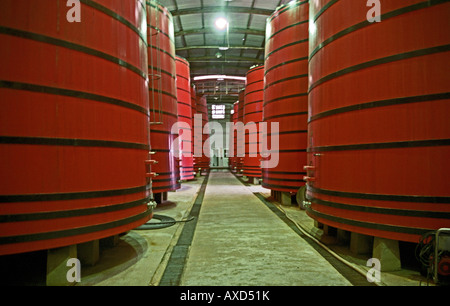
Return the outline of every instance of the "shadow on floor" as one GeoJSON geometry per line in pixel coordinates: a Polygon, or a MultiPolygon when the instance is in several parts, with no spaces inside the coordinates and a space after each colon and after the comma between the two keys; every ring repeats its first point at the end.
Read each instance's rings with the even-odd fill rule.
{"type": "Polygon", "coordinates": [[[81,271],[82,285],[87,286],[97,284],[118,274],[127,269],[138,262],[146,253],[149,246],[144,238],[138,234],[131,231],[121,236],[120,241],[116,246],[108,248],[101,249],[100,259],[95,266],[88,266],[81,264],[81,271]]]}
{"type": "Polygon", "coordinates": [[[1,272],[0,285],[19,286],[46,286],[47,253],[47,249],[42,251],[38,251],[26,253],[0,256],[0,270],[1,272]]]}

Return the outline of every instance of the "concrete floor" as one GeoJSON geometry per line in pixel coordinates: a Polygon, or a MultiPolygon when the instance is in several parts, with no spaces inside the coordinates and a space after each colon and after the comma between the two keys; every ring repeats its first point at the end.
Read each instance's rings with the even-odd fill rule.
{"type": "MultiPolygon", "coordinates": [[[[297,234],[269,209],[254,193],[258,192],[268,199],[271,191],[258,185],[246,186],[228,171],[212,172],[210,175],[194,234],[180,283],[183,286],[239,286],[243,285],[256,286],[348,286],[352,284],[345,278],[309,244],[297,234]]],[[[154,286],[159,284],[165,270],[171,254],[186,223],[179,222],[172,226],[154,230],[133,230],[122,236],[118,245],[108,249],[102,249],[99,263],[92,267],[82,266],[80,286],[154,286]]],[[[205,177],[200,177],[193,181],[184,182],[180,190],[168,194],[169,201],[159,204],[154,213],[171,217],[178,221],[182,221],[187,219],[205,177]]],[[[395,273],[383,273],[383,285],[409,285],[418,286],[423,279],[418,272],[405,270],[395,273]]],[[[296,206],[289,207],[277,205],[287,216],[314,236],[321,238],[320,230],[313,226],[313,222],[305,213],[296,206]]],[[[364,269],[365,257],[353,256],[343,247],[332,243],[330,247],[343,258],[364,269]]]]}
{"type": "MultiPolygon", "coordinates": [[[[176,243],[184,224],[182,221],[172,226],[154,230],[133,230],[122,236],[118,245],[112,248],[101,250],[100,259],[97,265],[90,267],[82,266],[81,273],[81,282],[77,285],[86,286],[98,285],[101,286],[140,286],[157,285],[164,271],[164,269],[173,247],[176,243]]],[[[200,177],[195,180],[183,183],[181,188],[175,192],[169,192],[168,201],[161,203],[155,210],[155,214],[165,215],[173,218],[177,221],[185,220],[188,216],[200,187],[205,177],[200,177]]]]}
{"type": "Polygon", "coordinates": [[[245,286],[333,285],[349,285],[351,284],[311,247],[265,206],[247,187],[243,185],[229,172],[223,173],[211,172],[197,226],[182,280],[181,284],[191,286],[214,286],[218,285],[245,286]]]}

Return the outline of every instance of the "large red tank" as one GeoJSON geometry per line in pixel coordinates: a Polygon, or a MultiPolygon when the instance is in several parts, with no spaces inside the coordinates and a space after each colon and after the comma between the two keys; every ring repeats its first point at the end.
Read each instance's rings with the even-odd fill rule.
{"type": "Polygon", "coordinates": [[[192,127],[192,115],[191,94],[190,69],[188,61],[180,56],[176,56],[177,84],[178,110],[178,115],[179,121],[186,124],[190,130],[185,130],[187,127],[180,128],[180,157],[181,161],[180,174],[181,180],[189,180],[194,178],[193,157],[192,127]]]}
{"type": "Polygon", "coordinates": [[[246,81],[244,101],[244,116],[243,114],[244,123],[247,127],[251,125],[253,130],[245,129],[245,153],[243,167],[243,175],[250,177],[261,178],[261,162],[260,141],[263,139],[260,136],[259,123],[263,121],[263,110],[264,88],[264,65],[261,65],[250,68],[246,75],[246,81]]]}
{"type": "MultiPolygon", "coordinates": [[[[201,147],[202,143],[201,138],[197,137],[194,132],[197,128],[201,128],[199,125],[198,127],[195,120],[194,122],[194,116],[197,112],[197,96],[195,87],[191,82],[191,95],[192,125],[192,134],[193,154],[200,148],[201,150],[201,147]]],[[[196,167],[196,157],[193,155],[193,159],[194,175],[196,175],[198,170],[198,167],[196,167]]]]}
{"type": "Polygon", "coordinates": [[[310,14],[314,21],[310,30],[310,55],[308,177],[307,197],[312,203],[307,214],[322,223],[353,232],[401,241],[418,242],[422,234],[443,227],[450,227],[450,187],[448,177],[450,170],[450,125],[448,119],[450,112],[449,94],[450,80],[448,65],[450,58],[450,18],[450,2],[409,0],[399,1],[383,1],[381,7],[381,22],[370,23],[365,19],[369,8],[365,3],[355,4],[354,0],[342,0],[331,5],[321,2],[312,2],[310,14]]]}
{"type": "Polygon", "coordinates": [[[178,122],[177,98],[176,75],[175,48],[172,16],[167,8],[155,1],[147,1],[148,39],[149,90],[149,97],[152,151],[155,153],[152,158],[158,162],[153,168],[158,175],[153,181],[153,193],[161,193],[175,190],[180,188],[180,183],[179,160],[174,151],[174,141],[179,135],[172,133],[172,126],[178,122]]]}
{"type": "MultiPolygon", "coordinates": [[[[200,172],[209,171],[210,167],[210,159],[205,153],[205,148],[209,151],[209,136],[207,126],[205,130],[205,125],[209,122],[207,104],[207,100],[205,95],[197,94],[196,97],[196,105],[195,112],[193,115],[197,114],[201,115],[201,127],[200,125],[200,120],[197,125],[194,119],[194,153],[196,153],[195,148],[197,146],[197,150],[201,150],[201,156],[194,156],[194,168],[196,172],[200,172]],[[198,132],[202,130],[201,137],[196,137],[201,134],[198,132]]],[[[207,152],[208,155],[211,152],[207,152]]]]}
{"type": "MultiPolygon", "coordinates": [[[[235,129],[231,128],[230,127],[229,136],[230,151],[229,154],[229,165],[230,169],[233,173],[237,171],[237,139],[236,135],[237,131],[235,129]],[[233,144],[233,151],[231,151],[231,144],[233,144]]],[[[238,121],[238,101],[233,104],[233,113],[231,117],[231,121],[235,126],[238,121]]]]}
{"type": "MultiPolygon", "coordinates": [[[[277,191],[295,193],[301,187],[305,185],[303,178],[306,174],[303,168],[306,161],[307,136],[308,88],[308,29],[309,3],[304,1],[296,1],[280,7],[268,18],[267,27],[265,68],[264,103],[264,121],[267,122],[269,131],[272,123],[279,123],[279,162],[276,167],[263,169],[263,179],[262,186],[277,191]]],[[[269,149],[272,142],[270,132],[267,138],[269,149]]]]}
{"type": "MultiPolygon", "coordinates": [[[[243,165],[245,153],[245,135],[244,131],[240,132],[236,132],[236,170],[237,174],[242,174],[243,169],[243,165]]],[[[244,105],[245,91],[245,87],[239,92],[238,109],[237,122],[240,123],[244,124],[244,105]]]]}
{"type": "Polygon", "coordinates": [[[4,0],[0,3],[0,108],[0,182],[0,255],[34,251],[66,246],[112,236],[135,228],[150,220],[153,208],[148,206],[151,195],[150,173],[149,154],[147,59],[145,7],[141,1],[90,1],[81,3],[81,22],[70,23],[66,18],[69,8],[56,1],[30,1],[4,0]]]}

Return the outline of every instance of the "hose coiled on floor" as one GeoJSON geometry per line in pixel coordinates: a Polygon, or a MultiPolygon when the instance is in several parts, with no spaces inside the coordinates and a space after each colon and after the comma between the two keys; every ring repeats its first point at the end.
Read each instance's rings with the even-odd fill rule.
{"type": "Polygon", "coordinates": [[[157,214],[154,214],[151,220],[148,222],[134,229],[137,230],[149,230],[165,228],[172,226],[177,223],[193,221],[194,217],[191,217],[187,219],[178,221],[171,217],[157,214]],[[154,219],[156,219],[162,221],[160,222],[150,222],[154,219]]]}

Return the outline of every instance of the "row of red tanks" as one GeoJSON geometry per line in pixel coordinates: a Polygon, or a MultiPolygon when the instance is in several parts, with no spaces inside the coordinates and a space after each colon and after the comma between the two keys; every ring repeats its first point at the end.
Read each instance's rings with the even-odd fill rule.
{"type": "MultiPolygon", "coordinates": [[[[450,187],[448,177],[450,169],[450,126],[447,118],[450,113],[449,93],[450,75],[447,70],[450,57],[449,13],[450,3],[443,1],[434,2],[415,0],[382,2],[381,22],[369,22],[367,15],[369,9],[364,3],[356,4],[351,0],[336,1],[293,1],[278,8],[267,21],[264,65],[249,69],[245,88],[234,106],[233,122],[261,122],[279,124],[279,163],[274,167],[260,169],[261,151],[255,152],[249,145],[247,128],[245,135],[245,156],[236,156],[243,136],[235,135],[233,157],[230,162],[231,169],[247,176],[262,177],[262,186],[297,198],[301,207],[306,209],[309,216],[323,224],[356,233],[406,242],[417,242],[427,232],[450,227],[450,187]]],[[[270,146],[274,136],[269,132],[262,136],[270,146]]]]}
{"type": "MultiPolygon", "coordinates": [[[[201,96],[191,95],[189,63],[175,55],[172,14],[156,1],[82,1],[83,22],[77,23],[66,22],[67,7],[58,5],[56,1],[22,1],[6,0],[0,2],[0,39],[2,43],[0,65],[0,163],[0,255],[21,253],[72,245],[117,235],[140,226],[152,218],[156,198],[163,193],[180,188],[180,181],[193,179],[194,159],[188,155],[174,152],[174,142],[180,141],[182,151],[193,151],[193,141],[172,126],[179,121],[192,125],[192,116],[199,112],[207,122],[201,96]],[[201,105],[202,109],[196,109],[195,104],[201,105]]],[[[208,169],[207,160],[202,158],[201,168],[208,169]]]]}

